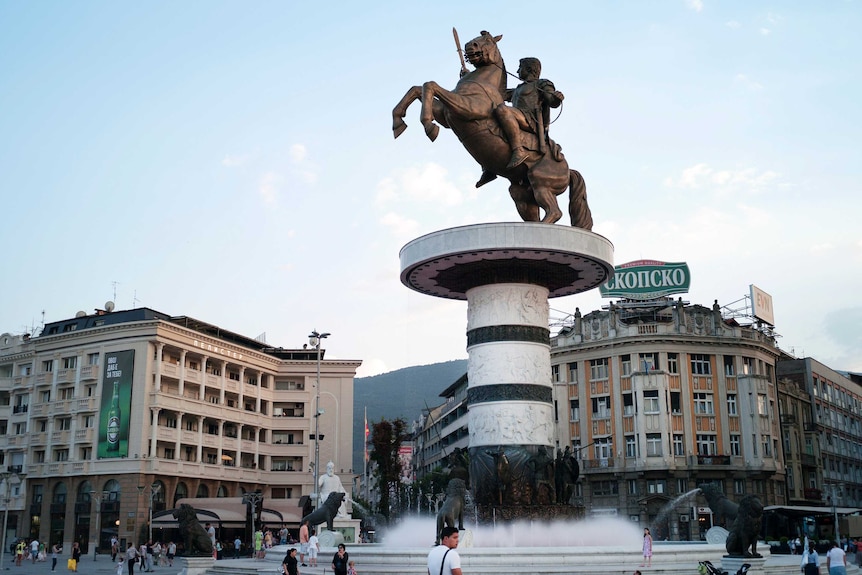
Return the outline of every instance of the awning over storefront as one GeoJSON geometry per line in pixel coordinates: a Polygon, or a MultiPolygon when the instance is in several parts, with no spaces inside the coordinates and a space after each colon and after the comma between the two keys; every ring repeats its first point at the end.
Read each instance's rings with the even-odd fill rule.
{"type": "Polygon", "coordinates": [[[829,506],[824,507],[820,506],[783,506],[775,505],[765,507],[763,511],[775,511],[780,512],[785,515],[800,516],[832,515],[836,513],[839,515],[853,515],[851,514],[862,512],[862,508],[840,507],[833,508],[829,506]]]}

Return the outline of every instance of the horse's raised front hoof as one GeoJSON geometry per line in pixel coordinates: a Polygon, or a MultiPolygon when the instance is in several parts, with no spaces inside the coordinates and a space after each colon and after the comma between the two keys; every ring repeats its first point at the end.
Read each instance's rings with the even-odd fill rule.
{"type": "Polygon", "coordinates": [[[425,126],[425,130],[426,134],[431,141],[435,141],[439,134],[439,126],[433,123],[431,123],[425,126]]]}
{"type": "Polygon", "coordinates": [[[398,119],[393,122],[393,132],[394,138],[398,138],[407,128],[407,124],[402,120],[398,119]]]}

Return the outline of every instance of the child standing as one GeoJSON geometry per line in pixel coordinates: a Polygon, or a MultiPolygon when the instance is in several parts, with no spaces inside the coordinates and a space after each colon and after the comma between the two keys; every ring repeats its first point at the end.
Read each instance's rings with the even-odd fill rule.
{"type": "Polygon", "coordinates": [[[357,575],[357,572],[355,568],[355,561],[351,560],[348,562],[348,566],[347,575],[357,575]]]}
{"type": "Polygon", "coordinates": [[[116,574],[117,575],[124,575],[124,559],[121,555],[117,563],[116,574]]]}
{"type": "Polygon", "coordinates": [[[649,567],[651,566],[652,548],[652,543],[653,543],[649,528],[644,528],[643,547],[643,552],[644,562],[639,566],[643,567],[645,566],[649,567]]]}

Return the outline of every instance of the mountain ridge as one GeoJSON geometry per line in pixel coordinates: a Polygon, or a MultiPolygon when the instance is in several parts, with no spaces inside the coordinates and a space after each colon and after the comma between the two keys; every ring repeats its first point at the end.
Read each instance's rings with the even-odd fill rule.
{"type": "Polygon", "coordinates": [[[402,418],[409,423],[418,419],[423,409],[437,406],[444,402],[440,394],[467,371],[467,358],[417,366],[412,366],[373,376],[354,379],[354,418],[353,425],[354,451],[352,460],[354,473],[361,473],[363,464],[364,420],[366,407],[369,426],[383,418],[390,419],[402,418]]]}

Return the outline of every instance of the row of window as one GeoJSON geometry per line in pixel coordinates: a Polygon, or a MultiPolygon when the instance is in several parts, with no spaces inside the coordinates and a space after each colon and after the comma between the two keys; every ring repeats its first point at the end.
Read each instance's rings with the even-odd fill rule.
{"type": "MultiPolygon", "coordinates": [[[[771,457],[777,449],[777,440],[766,434],[760,435],[752,433],[752,455],[757,457],[760,452],[767,457],[771,457]]],[[[717,456],[717,436],[713,434],[697,434],[695,445],[699,456],[717,456]]],[[[646,457],[660,457],[664,455],[664,439],[662,433],[646,433],[646,457]]],[[[599,460],[613,458],[613,437],[594,438],[593,446],[595,459],[599,460]]],[[[636,435],[629,434],[624,436],[626,458],[640,457],[636,435]]],[[[670,450],[674,456],[685,456],[684,434],[672,434],[670,450]]],[[[729,434],[729,456],[741,456],[741,434],[729,434]]],[[[580,453],[580,440],[574,440],[574,448],[576,453],[580,453]]]]}
{"type": "MultiPolygon", "coordinates": [[[[715,415],[714,400],[712,393],[699,393],[693,393],[694,411],[696,415],[715,415]]],[[[591,398],[592,419],[609,419],[611,415],[611,396],[599,396],[591,398]]],[[[643,390],[643,414],[657,414],[661,413],[659,390],[643,390]]],[[[773,406],[766,394],[757,394],[757,413],[764,417],[770,417],[774,411],[773,406]]],[[[633,403],[633,393],[622,394],[624,415],[632,415],[636,412],[633,403]]],[[[671,414],[681,414],[681,392],[670,392],[671,414]]],[[[580,418],[580,399],[570,399],[569,404],[571,422],[578,422],[580,418]]],[[[727,394],[727,414],[731,416],[738,416],[737,394],[727,394]]]]}
{"type": "MultiPolygon", "coordinates": [[[[635,371],[647,372],[661,369],[659,352],[648,352],[634,355],[626,354],[620,356],[621,376],[626,377],[631,375],[635,371]]],[[[690,374],[700,376],[709,376],[713,374],[712,361],[712,355],[706,354],[689,354],[690,368],[690,374]]],[[[746,375],[760,374],[772,379],[772,366],[762,360],[756,360],[750,357],[742,357],[742,365],[741,374],[746,375]]],[[[609,357],[586,361],[589,367],[590,381],[600,381],[609,379],[609,357]]],[[[666,371],[671,374],[679,375],[679,353],[668,352],[666,371]]],[[[723,356],[725,376],[733,377],[737,375],[736,371],[735,356],[723,356]]],[[[567,363],[568,375],[568,383],[578,383],[578,363],[567,363]]],[[[560,382],[560,365],[552,365],[552,382],[560,382]]]]}

